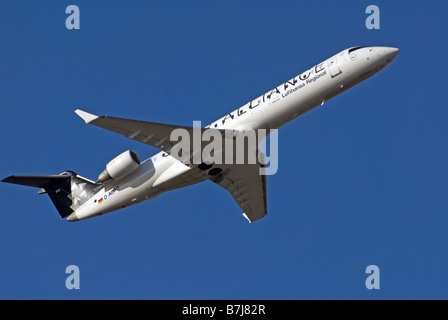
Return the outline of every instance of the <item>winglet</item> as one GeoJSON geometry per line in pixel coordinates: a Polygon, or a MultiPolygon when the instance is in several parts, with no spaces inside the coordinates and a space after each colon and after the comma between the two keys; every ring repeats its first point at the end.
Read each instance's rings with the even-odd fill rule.
{"type": "Polygon", "coordinates": [[[87,112],[83,111],[79,109],[78,109],[74,111],[76,112],[75,113],[84,120],[86,124],[88,124],[94,120],[98,118],[98,116],[91,114],[87,112]]]}
{"type": "Polygon", "coordinates": [[[247,219],[249,223],[253,223],[252,222],[246,214],[246,213],[241,214],[243,215],[243,217],[247,219]]]}

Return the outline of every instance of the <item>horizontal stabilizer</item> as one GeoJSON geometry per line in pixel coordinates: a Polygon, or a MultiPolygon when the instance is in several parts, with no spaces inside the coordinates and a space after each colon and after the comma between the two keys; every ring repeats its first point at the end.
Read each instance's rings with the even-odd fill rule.
{"type": "Polygon", "coordinates": [[[70,179],[70,176],[52,175],[45,175],[23,176],[17,176],[13,175],[0,181],[3,182],[28,186],[42,188],[54,186],[62,183],[70,179]]]}
{"type": "Polygon", "coordinates": [[[100,190],[102,186],[82,177],[71,171],[66,171],[58,175],[46,175],[18,176],[14,175],[6,178],[0,181],[3,182],[40,188],[38,193],[41,194],[47,193],[58,211],[62,218],[66,217],[70,214],[100,190]]]}

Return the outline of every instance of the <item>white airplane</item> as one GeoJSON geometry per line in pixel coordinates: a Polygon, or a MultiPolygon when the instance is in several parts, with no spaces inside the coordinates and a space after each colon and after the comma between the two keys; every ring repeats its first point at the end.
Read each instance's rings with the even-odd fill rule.
{"type": "MultiPolygon", "coordinates": [[[[266,176],[260,173],[261,162],[238,164],[218,164],[205,161],[198,164],[184,163],[172,154],[174,143],[169,139],[173,130],[181,128],[192,134],[195,128],[110,117],[93,115],[79,109],[75,111],[85,122],[123,135],[128,138],[160,148],[161,152],[142,162],[133,150],[125,151],[108,163],[96,182],[82,177],[71,171],[66,171],[58,175],[22,176],[11,176],[0,181],[40,188],[39,194],[47,193],[50,197],[62,218],[72,221],[81,220],[111,212],[158,196],[165,192],[197,183],[208,179],[228,190],[243,211],[243,215],[250,223],[267,215],[266,186],[266,176]]],[[[200,130],[217,130],[224,140],[227,132],[239,133],[249,129],[276,129],[377,73],[391,62],[399,52],[398,48],[384,47],[353,47],[344,50],[228,114],[200,130]]],[[[190,158],[202,151],[205,146],[201,145],[192,148],[190,158]]]]}

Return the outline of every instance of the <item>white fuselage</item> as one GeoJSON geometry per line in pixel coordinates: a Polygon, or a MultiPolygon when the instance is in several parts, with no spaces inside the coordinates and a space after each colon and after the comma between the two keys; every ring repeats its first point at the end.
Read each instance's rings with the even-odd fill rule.
{"type": "MultiPolygon", "coordinates": [[[[306,71],[208,125],[207,128],[226,129],[276,129],[334,97],[380,71],[392,61],[398,53],[398,49],[387,47],[365,47],[347,49],[316,65],[306,71]]],[[[75,211],[77,220],[85,219],[120,209],[157,196],[164,192],[196,183],[209,178],[194,167],[188,166],[163,152],[161,152],[142,162],[139,168],[123,179],[107,185],[75,211]],[[183,176],[190,171],[194,179],[188,180],[178,177],[183,176]]]]}

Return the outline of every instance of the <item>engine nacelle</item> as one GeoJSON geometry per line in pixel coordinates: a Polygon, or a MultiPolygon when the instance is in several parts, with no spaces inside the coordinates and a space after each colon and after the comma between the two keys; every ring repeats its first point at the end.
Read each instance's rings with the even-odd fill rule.
{"type": "Polygon", "coordinates": [[[106,169],[100,174],[96,182],[97,183],[103,183],[110,180],[116,180],[122,178],[131,173],[139,167],[140,161],[136,153],[132,150],[127,150],[112,160],[106,165],[106,169]]]}

